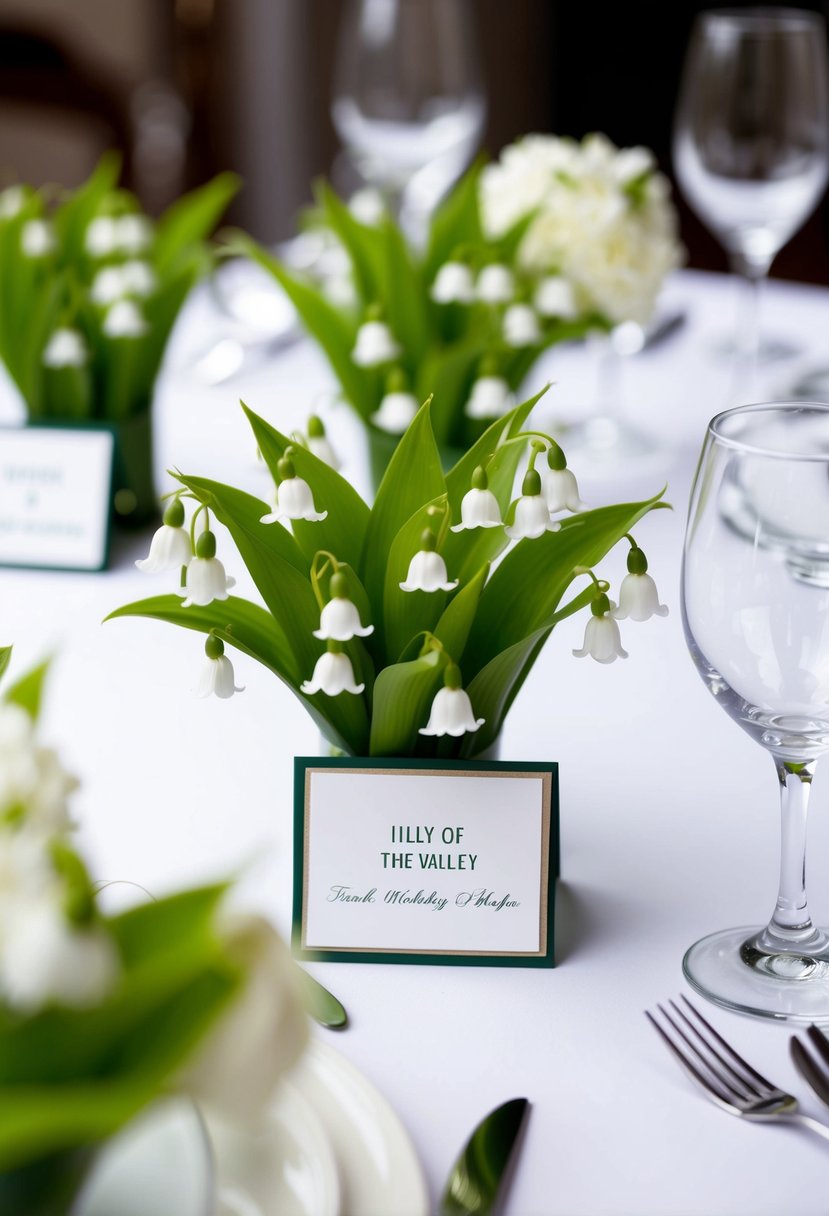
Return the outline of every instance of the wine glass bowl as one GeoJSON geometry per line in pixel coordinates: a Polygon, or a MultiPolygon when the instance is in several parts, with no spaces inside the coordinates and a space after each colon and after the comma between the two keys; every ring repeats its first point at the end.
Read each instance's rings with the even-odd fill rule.
{"type": "MultiPolygon", "coordinates": [[[[700,13],[695,23],[687,55],[675,118],[673,158],[677,180],[690,205],[724,247],[733,270],[753,285],[765,279],[775,256],[807,219],[823,193],[829,172],[829,103],[825,26],[819,14],[794,9],[750,8],[700,13]]],[[[758,346],[756,291],[748,291],[737,330],[739,348],[756,361],[758,346]]]]}
{"type": "Polygon", "coordinates": [[[725,930],[698,943],[687,952],[683,968],[696,990],[722,1005],[763,1016],[794,1020],[829,1020],[829,936],[811,922],[804,886],[805,829],[809,789],[817,760],[829,750],[829,406],[801,403],[771,403],[728,410],[710,422],[691,499],[683,558],[682,591],[683,626],[690,655],[714,699],[739,726],[772,756],[780,783],[783,822],[780,890],[772,919],[765,928],[725,930]]]}
{"type": "Polygon", "coordinates": [[[480,139],[486,112],[473,3],[468,0],[346,0],[338,39],[332,108],[333,124],[364,180],[389,194],[393,203],[422,211],[435,204],[468,164],[480,139]]]}

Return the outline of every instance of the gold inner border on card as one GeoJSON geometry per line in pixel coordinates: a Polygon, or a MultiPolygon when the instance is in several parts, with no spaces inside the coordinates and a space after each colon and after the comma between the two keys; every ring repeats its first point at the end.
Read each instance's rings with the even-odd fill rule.
{"type": "Polygon", "coordinates": [[[304,812],[303,886],[301,945],[303,950],[318,950],[335,953],[420,954],[466,957],[508,957],[521,958],[544,957],[547,952],[547,919],[549,892],[549,856],[552,786],[552,772],[512,770],[501,771],[441,769],[369,768],[322,766],[305,769],[304,812]],[[314,773],[360,775],[417,776],[439,776],[457,778],[494,779],[530,779],[542,782],[542,823],[540,850],[539,950],[530,951],[463,950],[391,947],[308,945],[306,934],[309,887],[309,862],[311,795],[311,779],[314,773]]]}

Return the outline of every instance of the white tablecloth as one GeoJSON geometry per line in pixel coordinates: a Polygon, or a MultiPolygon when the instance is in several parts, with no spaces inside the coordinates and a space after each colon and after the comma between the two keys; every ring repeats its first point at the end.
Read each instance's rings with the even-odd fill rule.
{"type": "MultiPolygon", "coordinates": [[[[412,1135],[435,1197],[458,1149],[483,1112],[511,1096],[525,1095],[533,1102],[528,1131],[506,1208],[507,1216],[819,1216],[828,1210],[829,1148],[805,1133],[743,1124],[714,1110],[684,1079],[642,1016],[642,1009],[683,989],[679,962],[686,946],[710,930],[766,919],[774,903],[778,852],[776,786],[771,762],[711,701],[684,647],[678,601],[678,567],[688,488],[705,423],[730,396],[728,366],[711,354],[711,343],[731,319],[733,285],[725,278],[686,272],[671,282],[665,303],[687,307],[689,320],[679,335],[624,364],[624,401],[629,417],[667,445],[655,462],[616,470],[611,480],[582,476],[582,495],[591,502],[650,494],[667,479],[676,511],[649,516],[636,531],[672,615],[623,629],[630,660],[607,667],[571,657],[584,625],[578,617],[559,626],[510,714],[503,738],[504,758],[561,762],[562,872],[556,910],[559,965],[554,971],[332,964],[310,968],[345,1001],[352,1026],[335,1042],[390,1098],[412,1135]]],[[[288,692],[268,672],[240,656],[235,667],[246,692],[226,703],[191,696],[203,660],[200,636],[140,619],[100,624],[108,609],[164,588],[132,567],[147,538],[119,539],[110,572],[99,576],[0,571],[0,641],[16,643],[16,671],[48,652],[56,653],[43,732],[84,780],[75,808],[98,876],[133,881],[156,892],[245,866],[244,899],[264,907],[287,935],[290,925],[292,757],[319,752],[319,734],[288,692]]],[[[303,342],[220,389],[199,387],[186,372],[185,348],[206,341],[207,305],[196,300],[186,316],[157,399],[159,462],[266,492],[237,396],[287,429],[300,421],[332,384],[320,357],[303,342]]],[[[829,291],[774,283],[766,298],[766,326],[802,346],[802,356],[767,368],[767,394],[780,393],[802,368],[829,362],[829,291]]],[[[768,1076],[804,1096],[804,1108],[820,1113],[789,1064],[786,1029],[713,1010],[712,1017],[768,1076]]],[[[593,368],[582,347],[553,352],[533,379],[555,378],[550,410],[559,419],[576,420],[591,405],[593,368]]],[[[829,820],[825,776],[815,782],[810,874],[813,911],[829,921],[829,820]]],[[[329,430],[362,479],[359,433],[343,406],[330,416],[329,430]]],[[[245,591],[246,575],[226,546],[222,555],[245,591]]],[[[622,550],[604,568],[618,580],[625,560],[622,550]]]]}

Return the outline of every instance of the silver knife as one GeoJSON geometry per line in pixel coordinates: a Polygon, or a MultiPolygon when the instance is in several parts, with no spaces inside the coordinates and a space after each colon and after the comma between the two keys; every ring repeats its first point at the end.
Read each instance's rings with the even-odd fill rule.
{"type": "Polygon", "coordinates": [[[488,1114],[475,1128],[453,1167],[442,1196],[439,1209],[440,1216],[491,1216],[503,1191],[503,1184],[529,1105],[527,1098],[515,1098],[501,1105],[488,1114]]]}

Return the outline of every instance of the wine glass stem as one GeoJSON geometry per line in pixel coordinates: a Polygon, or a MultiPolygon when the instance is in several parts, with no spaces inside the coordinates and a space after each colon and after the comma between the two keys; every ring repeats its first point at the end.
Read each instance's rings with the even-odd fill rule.
{"type": "Polygon", "coordinates": [[[759,372],[761,357],[760,312],[763,286],[767,278],[772,259],[750,257],[743,253],[733,252],[731,256],[731,268],[740,281],[735,341],[736,355],[735,365],[737,396],[743,399],[757,400],[759,396],[759,372]]]}
{"type": "Polygon", "coordinates": [[[781,944],[801,950],[810,945],[810,940],[818,936],[810,917],[805,888],[805,857],[808,802],[815,765],[814,761],[801,764],[794,764],[775,759],[780,789],[781,811],[781,857],[779,890],[775,910],[766,932],[768,936],[779,940],[781,944]]]}

